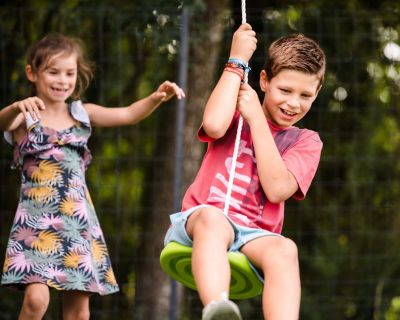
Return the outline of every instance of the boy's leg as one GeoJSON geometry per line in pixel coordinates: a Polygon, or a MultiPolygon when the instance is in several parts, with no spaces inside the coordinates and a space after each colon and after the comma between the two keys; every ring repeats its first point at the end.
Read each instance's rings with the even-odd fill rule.
{"type": "Polygon", "coordinates": [[[48,307],[50,299],[49,289],[47,285],[39,283],[28,284],[25,290],[23,304],[19,316],[18,320],[35,319],[42,319],[48,307]]]}
{"type": "Polygon", "coordinates": [[[65,291],[63,294],[63,320],[87,320],[90,318],[89,303],[90,293],[86,292],[78,291],[65,291]]]}
{"type": "Polygon", "coordinates": [[[270,320],[296,320],[299,318],[300,300],[301,295],[300,278],[297,248],[296,244],[291,240],[286,238],[274,236],[264,236],[253,240],[247,243],[241,248],[241,252],[243,252],[256,267],[263,271],[264,275],[265,283],[263,291],[263,308],[264,318],[270,320]]]}
{"type": "Polygon", "coordinates": [[[234,232],[231,225],[221,211],[212,207],[204,207],[195,211],[188,219],[186,226],[187,233],[193,241],[192,262],[192,270],[199,294],[201,300],[204,306],[213,301],[220,300],[222,292],[229,292],[230,276],[230,268],[227,256],[227,251],[234,238],[234,232]]]}

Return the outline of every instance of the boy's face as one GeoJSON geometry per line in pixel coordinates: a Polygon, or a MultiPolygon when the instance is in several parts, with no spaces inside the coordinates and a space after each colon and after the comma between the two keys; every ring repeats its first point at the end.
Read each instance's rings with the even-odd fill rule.
{"type": "Polygon", "coordinates": [[[264,111],[268,119],[278,126],[283,128],[292,126],[304,117],[309,110],[317,95],[320,88],[320,80],[317,75],[311,74],[289,69],[283,69],[274,77],[269,81],[264,70],[260,72],[260,87],[265,94],[263,104],[264,111]]]}

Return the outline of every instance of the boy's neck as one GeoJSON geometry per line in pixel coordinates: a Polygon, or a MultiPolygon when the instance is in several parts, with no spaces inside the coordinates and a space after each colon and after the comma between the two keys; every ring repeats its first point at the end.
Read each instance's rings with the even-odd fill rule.
{"type": "Polygon", "coordinates": [[[280,126],[272,121],[267,117],[266,118],[268,123],[270,127],[271,128],[275,131],[279,131],[286,130],[292,127],[293,126],[285,127],[280,126]]]}

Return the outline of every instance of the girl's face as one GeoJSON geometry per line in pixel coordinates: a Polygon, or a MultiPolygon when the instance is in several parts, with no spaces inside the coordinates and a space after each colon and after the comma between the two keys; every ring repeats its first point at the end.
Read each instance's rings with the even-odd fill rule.
{"type": "Polygon", "coordinates": [[[284,69],[269,81],[264,70],[260,73],[260,87],[265,93],[263,105],[266,117],[275,124],[282,128],[289,127],[301,120],[306,115],[317,96],[320,86],[320,81],[317,75],[304,73],[299,71],[287,69],[284,69]]]}
{"type": "Polygon", "coordinates": [[[37,93],[37,95],[47,103],[54,103],[65,102],[72,94],[74,92],[77,80],[77,54],[66,55],[61,53],[50,58],[45,66],[39,70],[37,74],[33,73],[31,67],[27,66],[26,71],[28,79],[35,84],[37,93]]]}

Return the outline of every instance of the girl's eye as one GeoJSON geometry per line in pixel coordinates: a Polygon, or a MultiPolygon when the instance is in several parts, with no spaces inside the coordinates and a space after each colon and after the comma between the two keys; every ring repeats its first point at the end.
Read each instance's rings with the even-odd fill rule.
{"type": "Polygon", "coordinates": [[[289,93],[290,91],[287,89],[281,88],[280,90],[285,93],[289,93]]]}

